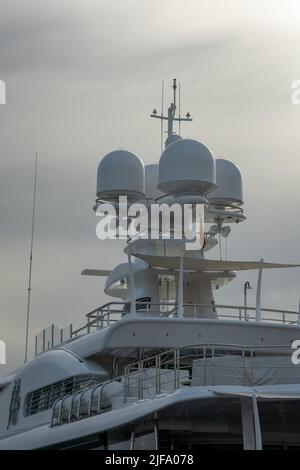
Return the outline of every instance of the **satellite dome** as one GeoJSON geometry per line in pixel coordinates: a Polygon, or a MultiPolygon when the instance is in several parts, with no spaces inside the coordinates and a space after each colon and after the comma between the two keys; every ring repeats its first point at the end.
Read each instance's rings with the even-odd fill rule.
{"type": "Polygon", "coordinates": [[[215,168],[215,159],[210,149],[200,142],[190,139],[180,139],[166,147],[160,158],[159,167],[159,181],[158,188],[167,194],[186,193],[198,192],[206,194],[211,191],[216,187],[215,168]]]}
{"type": "Polygon", "coordinates": [[[134,154],[128,151],[122,150],[116,150],[106,155],[101,161],[98,167],[97,178],[97,197],[105,199],[108,198],[117,198],[122,195],[130,197],[144,197],[144,166],[142,161],[134,154]]]}
{"type": "Polygon", "coordinates": [[[180,135],[176,134],[171,134],[173,135],[168,136],[165,142],[165,147],[167,147],[173,143],[179,140],[182,140],[182,137],[180,135]]]}
{"type": "Polygon", "coordinates": [[[244,204],[243,197],[243,178],[240,170],[238,166],[232,162],[226,159],[216,159],[216,173],[217,189],[211,193],[209,197],[209,201],[215,203],[228,204],[240,206],[244,204]]]}
{"type": "Polygon", "coordinates": [[[146,198],[154,200],[155,199],[164,195],[164,193],[160,191],[157,187],[158,186],[159,170],[159,165],[157,164],[150,164],[145,166],[145,192],[146,198]]]}

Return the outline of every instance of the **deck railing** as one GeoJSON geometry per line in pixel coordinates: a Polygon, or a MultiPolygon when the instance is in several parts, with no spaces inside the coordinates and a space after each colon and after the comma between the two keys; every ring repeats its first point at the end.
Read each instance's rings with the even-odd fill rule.
{"type": "MultiPolygon", "coordinates": [[[[297,367],[290,362],[291,347],[283,345],[254,347],[231,344],[203,344],[201,345],[189,345],[173,349],[151,356],[125,366],[123,375],[117,376],[107,381],[99,382],[83,389],[74,394],[69,394],[56,400],[52,410],[51,427],[61,425],[110,411],[111,405],[103,395],[107,385],[118,382],[120,386],[117,390],[117,395],[126,406],[139,400],[150,399],[169,394],[185,387],[204,386],[212,386],[221,384],[247,386],[257,385],[260,381],[267,382],[279,373],[279,378],[290,383],[300,383],[300,374],[295,374],[297,367]],[[257,362],[260,357],[264,362],[257,362]]],[[[113,389],[111,397],[115,396],[113,389]]]]}
{"type": "Polygon", "coordinates": [[[250,347],[242,345],[230,344],[204,344],[202,345],[189,345],[173,349],[141,360],[126,366],[123,380],[125,387],[125,402],[132,394],[137,395],[139,400],[153,398],[159,395],[171,393],[185,386],[201,386],[230,385],[249,386],[258,385],[261,380],[265,386],[268,380],[279,380],[276,376],[279,372],[280,380],[295,383],[300,382],[300,373],[296,374],[298,367],[293,365],[291,359],[292,350],[290,346],[279,345],[250,347]]]}
{"type": "MultiPolygon", "coordinates": [[[[86,316],[87,322],[81,327],[75,330],[72,324],[63,329],[59,329],[54,324],[37,335],[35,341],[35,355],[84,334],[87,334],[104,329],[118,321],[123,317],[129,318],[131,314],[127,311],[128,307],[128,303],[122,302],[110,302],[88,313],[86,316]]],[[[215,317],[216,320],[250,322],[256,322],[256,308],[247,306],[214,304],[184,304],[184,318],[191,319],[202,319],[215,317]]],[[[135,318],[144,317],[176,319],[178,316],[177,304],[169,302],[162,302],[158,304],[146,302],[136,302],[137,307],[135,318]]],[[[285,325],[300,325],[299,318],[299,312],[283,309],[261,308],[261,322],[273,322],[285,325]]]]}

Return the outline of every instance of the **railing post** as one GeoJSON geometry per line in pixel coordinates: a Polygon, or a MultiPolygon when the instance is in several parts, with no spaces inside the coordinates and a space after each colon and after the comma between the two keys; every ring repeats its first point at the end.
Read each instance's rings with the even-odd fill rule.
{"type": "Polygon", "coordinates": [[[125,381],[125,388],[124,399],[124,403],[126,403],[127,399],[127,398],[129,395],[129,371],[128,367],[125,367],[124,371],[125,381]]]}
{"type": "Polygon", "coordinates": [[[52,324],[51,327],[51,346],[53,349],[54,345],[54,324],[52,324]]]}
{"type": "MultiPolygon", "coordinates": [[[[261,321],[261,299],[262,281],[262,272],[263,268],[261,266],[259,270],[257,285],[256,298],[256,321],[259,322],[261,321]]],[[[261,263],[263,263],[263,259],[261,259],[261,263]]]]}
{"type": "Polygon", "coordinates": [[[36,335],[35,338],[35,357],[37,354],[37,347],[38,339],[38,335],[36,335]]]}
{"type": "Polygon", "coordinates": [[[208,385],[207,384],[206,381],[207,383],[206,376],[206,346],[204,346],[203,351],[203,363],[204,367],[203,368],[203,372],[204,386],[208,385]]]}
{"type": "Polygon", "coordinates": [[[177,296],[178,312],[178,318],[182,318],[184,317],[183,298],[183,277],[184,259],[182,255],[180,258],[180,266],[178,280],[178,292],[177,296]]]}
{"type": "Polygon", "coordinates": [[[159,450],[159,431],[158,424],[157,413],[155,413],[154,416],[154,427],[155,443],[155,450],[159,450]]]}
{"type": "Polygon", "coordinates": [[[130,450],[134,450],[135,440],[135,431],[133,430],[131,431],[130,444],[130,450]]]}
{"type": "Polygon", "coordinates": [[[159,395],[161,392],[161,369],[160,371],[161,363],[161,358],[162,357],[158,356],[156,358],[156,395],[159,395]]]}
{"type": "Polygon", "coordinates": [[[107,326],[111,325],[110,324],[110,316],[111,314],[110,309],[110,305],[108,306],[107,315],[107,326]]]}
{"type": "MultiPolygon", "coordinates": [[[[135,292],[134,275],[133,270],[131,257],[131,253],[129,251],[128,256],[129,273],[130,283],[129,289],[130,291],[130,305],[131,315],[136,315],[136,307],[135,292]]],[[[130,246],[129,249],[130,251],[130,246]]]]}
{"type": "Polygon", "coordinates": [[[216,381],[215,378],[215,345],[212,345],[212,350],[211,354],[212,358],[212,371],[213,375],[212,380],[212,385],[214,386],[216,381]]]}
{"type": "Polygon", "coordinates": [[[243,348],[242,351],[242,364],[243,362],[242,369],[242,384],[243,386],[247,385],[245,383],[246,372],[245,355],[245,348],[243,348]]]}
{"type": "Polygon", "coordinates": [[[252,348],[251,349],[250,355],[251,359],[251,371],[252,383],[249,385],[254,386],[254,372],[255,374],[254,367],[254,352],[252,348]]]}
{"type": "Polygon", "coordinates": [[[46,351],[45,350],[45,343],[46,333],[45,329],[43,329],[42,338],[43,336],[42,345],[43,345],[42,348],[43,346],[42,352],[46,351]]]}
{"type": "Polygon", "coordinates": [[[179,387],[179,351],[177,348],[174,352],[174,365],[173,363],[174,371],[174,390],[177,390],[179,387]]]}
{"type": "Polygon", "coordinates": [[[143,379],[143,374],[144,370],[143,367],[143,363],[141,360],[138,365],[138,369],[139,383],[139,400],[142,400],[143,398],[143,386],[144,388],[143,379]]]}

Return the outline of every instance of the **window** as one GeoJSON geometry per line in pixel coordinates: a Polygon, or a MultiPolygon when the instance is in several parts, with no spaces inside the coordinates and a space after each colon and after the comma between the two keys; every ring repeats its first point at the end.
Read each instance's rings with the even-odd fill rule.
{"type": "Polygon", "coordinates": [[[69,378],[66,379],[36,390],[32,392],[27,396],[25,408],[25,415],[28,416],[36,414],[51,408],[56,400],[66,395],[72,394],[79,390],[100,382],[99,377],[90,375],[82,375],[69,378]]]}

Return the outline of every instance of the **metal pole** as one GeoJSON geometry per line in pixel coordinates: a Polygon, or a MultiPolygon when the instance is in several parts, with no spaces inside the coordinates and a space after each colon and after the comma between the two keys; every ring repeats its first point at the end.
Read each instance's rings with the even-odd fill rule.
{"type": "Polygon", "coordinates": [[[52,324],[51,327],[51,346],[53,349],[54,345],[54,324],[52,324]]]}
{"type": "Polygon", "coordinates": [[[159,450],[159,434],[158,419],[157,412],[155,412],[154,415],[154,426],[155,444],[155,450],[159,450]]]}
{"type": "Polygon", "coordinates": [[[131,433],[130,444],[130,450],[134,450],[135,438],[135,432],[133,429],[131,433]]]}
{"type": "Polygon", "coordinates": [[[129,271],[130,283],[130,307],[131,313],[132,315],[136,315],[136,307],[135,294],[134,275],[132,265],[131,254],[129,251],[128,256],[129,271]]]}
{"type": "MultiPolygon", "coordinates": [[[[263,268],[262,267],[259,269],[257,285],[256,298],[256,321],[259,322],[261,321],[261,299],[262,281],[262,272],[263,268]]],[[[261,259],[261,264],[263,261],[263,259],[261,259]]]]}
{"type": "Polygon", "coordinates": [[[255,449],[258,450],[262,450],[262,438],[261,433],[260,420],[257,402],[257,399],[254,393],[252,396],[253,416],[254,420],[255,438],[255,449]]]}
{"type": "Polygon", "coordinates": [[[181,85],[179,81],[179,112],[178,127],[179,135],[181,135],[181,85]]]}
{"type": "Polygon", "coordinates": [[[36,199],[37,167],[38,159],[38,155],[36,152],[35,159],[34,184],[33,195],[32,221],[31,230],[30,258],[29,263],[29,267],[28,290],[27,306],[26,323],[25,347],[25,363],[27,362],[28,356],[28,351],[29,329],[30,314],[31,296],[31,291],[32,271],[33,249],[34,234],[35,222],[35,215],[36,199]]]}
{"type": "Polygon", "coordinates": [[[173,99],[174,107],[176,110],[176,90],[177,88],[176,79],[173,79],[173,88],[174,97],[173,99]]]}
{"type": "Polygon", "coordinates": [[[247,291],[248,289],[252,289],[249,281],[246,281],[244,285],[244,319],[247,320],[248,320],[247,315],[247,291]]]}
{"type": "Polygon", "coordinates": [[[46,333],[45,329],[43,329],[43,334],[42,332],[43,338],[43,345],[42,352],[45,352],[45,347],[46,333]]]}
{"type": "Polygon", "coordinates": [[[173,111],[172,104],[168,109],[168,137],[172,135],[173,133],[173,111]]]}
{"type": "Polygon", "coordinates": [[[298,316],[298,324],[300,327],[300,299],[299,297],[299,301],[298,316]]]}
{"type": "Polygon", "coordinates": [[[184,270],[183,271],[184,265],[184,259],[182,255],[180,258],[180,266],[178,280],[178,295],[177,293],[178,301],[177,300],[178,308],[178,318],[182,318],[184,317],[183,298],[183,282],[184,278],[183,274],[184,270]]]}
{"type": "Polygon", "coordinates": [[[163,118],[164,100],[164,80],[162,80],[162,89],[161,106],[161,154],[163,151],[163,133],[164,127],[163,122],[163,118]]]}

